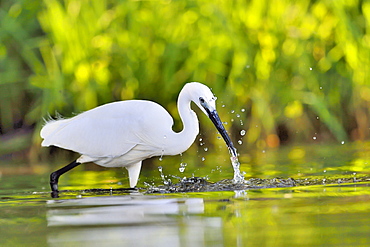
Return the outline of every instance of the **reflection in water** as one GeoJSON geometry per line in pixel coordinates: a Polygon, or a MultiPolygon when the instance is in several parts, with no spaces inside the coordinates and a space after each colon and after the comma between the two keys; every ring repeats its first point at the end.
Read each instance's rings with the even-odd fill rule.
{"type": "MultiPolygon", "coordinates": [[[[183,193],[160,195],[150,195],[128,194],[117,196],[86,195],[82,198],[67,200],[50,200],[45,203],[49,193],[28,194],[29,197],[3,194],[0,211],[0,246],[38,246],[188,246],[356,246],[370,246],[370,182],[357,182],[355,183],[259,189],[252,189],[229,191],[183,193]]],[[[68,193],[65,198],[81,195],[68,193]]]]}
{"type": "Polygon", "coordinates": [[[170,198],[155,196],[130,195],[128,196],[96,197],[66,200],[51,200],[47,201],[48,209],[47,215],[48,227],[54,228],[48,236],[48,243],[52,246],[63,246],[74,244],[90,246],[124,244],[128,246],[183,246],[199,246],[206,242],[222,245],[222,228],[221,219],[217,217],[204,217],[196,216],[204,213],[204,203],[202,198],[170,198]],[[205,236],[212,236],[208,240],[205,236]]]}

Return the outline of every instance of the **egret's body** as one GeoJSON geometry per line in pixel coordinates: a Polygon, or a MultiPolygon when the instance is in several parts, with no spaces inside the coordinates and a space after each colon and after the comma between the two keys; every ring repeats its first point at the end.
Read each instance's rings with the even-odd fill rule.
{"type": "Polygon", "coordinates": [[[153,156],[176,155],[186,151],[194,141],[199,131],[199,123],[195,112],[191,110],[190,105],[191,101],[195,102],[213,121],[229,147],[233,151],[233,146],[223,127],[215,109],[215,98],[209,88],[199,83],[187,83],[180,92],[178,100],[178,110],[183,123],[183,130],[177,133],[172,130],[173,120],[169,113],[160,105],[151,101],[139,100],[132,100],[116,102],[103,105],[87,111],[69,119],[51,120],[43,127],[40,134],[43,139],[42,146],[55,146],[74,151],[82,154],[76,161],[52,174],[51,179],[52,190],[57,192],[57,183],[60,175],[82,163],[92,162],[105,167],[126,167],[129,173],[130,187],[136,187],[141,167],[142,161],[153,156]]]}

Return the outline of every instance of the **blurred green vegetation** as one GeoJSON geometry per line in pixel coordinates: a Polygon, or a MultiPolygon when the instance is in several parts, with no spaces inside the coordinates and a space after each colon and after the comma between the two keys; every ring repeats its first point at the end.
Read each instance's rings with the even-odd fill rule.
{"type": "MultiPolygon", "coordinates": [[[[30,156],[38,158],[40,139],[38,134],[43,122],[42,118],[57,111],[67,117],[107,102],[136,98],[153,100],[165,106],[177,121],[176,98],[184,83],[191,81],[200,81],[211,87],[218,98],[218,109],[222,119],[226,121],[235,141],[241,143],[238,148],[241,153],[248,147],[276,147],[285,143],[317,143],[329,141],[343,142],[369,139],[370,67],[370,1],[351,0],[347,1],[290,1],[286,0],[230,1],[145,1],[102,0],[98,1],[76,0],[46,0],[42,1],[3,0],[0,6],[0,155],[4,155],[4,147],[16,151],[31,148],[30,156]],[[15,137],[17,145],[9,147],[15,137]]],[[[200,121],[203,126],[210,127],[210,121],[200,121]]]]}

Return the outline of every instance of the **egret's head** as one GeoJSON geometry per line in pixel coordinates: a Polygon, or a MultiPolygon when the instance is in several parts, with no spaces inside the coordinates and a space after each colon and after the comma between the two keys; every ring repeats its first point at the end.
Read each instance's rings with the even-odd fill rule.
{"type": "Polygon", "coordinates": [[[192,101],[208,116],[209,116],[209,112],[212,112],[216,110],[216,104],[215,104],[217,97],[215,97],[209,88],[203,84],[196,82],[190,82],[192,83],[187,83],[185,86],[188,90],[191,101],[192,101]]]}
{"type": "Polygon", "coordinates": [[[215,126],[225,141],[232,155],[235,157],[237,156],[236,151],[231,140],[226,131],[217,113],[216,108],[215,102],[217,98],[216,98],[208,87],[200,83],[196,82],[187,83],[184,87],[185,91],[188,93],[188,97],[208,116],[215,126]]]}

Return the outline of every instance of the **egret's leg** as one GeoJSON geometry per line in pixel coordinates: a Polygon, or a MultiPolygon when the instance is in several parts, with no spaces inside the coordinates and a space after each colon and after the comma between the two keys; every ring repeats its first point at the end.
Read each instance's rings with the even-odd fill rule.
{"type": "Polygon", "coordinates": [[[129,175],[130,187],[133,188],[135,187],[138,181],[139,176],[141,168],[142,163],[141,161],[137,163],[127,167],[126,168],[128,171],[129,175]]]}
{"type": "Polygon", "coordinates": [[[52,192],[52,193],[57,194],[58,192],[58,181],[60,176],[70,170],[81,164],[75,160],[66,166],[52,173],[51,172],[50,179],[50,184],[52,192]]]}

